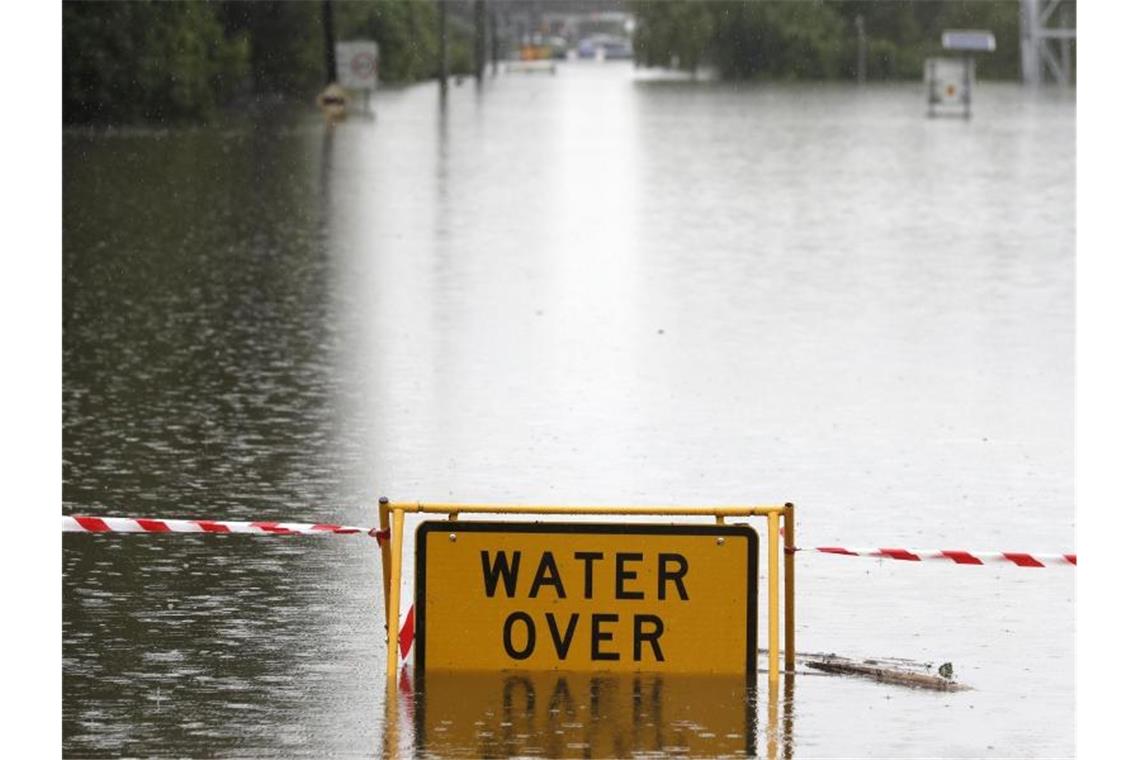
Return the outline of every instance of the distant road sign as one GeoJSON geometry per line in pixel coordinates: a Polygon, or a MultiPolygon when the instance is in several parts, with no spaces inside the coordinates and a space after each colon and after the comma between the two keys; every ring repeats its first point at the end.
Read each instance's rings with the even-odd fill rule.
{"type": "Polygon", "coordinates": [[[947,50],[973,52],[993,52],[996,48],[995,36],[990,32],[983,30],[946,30],[942,36],[942,47],[947,50]]]}
{"type": "Polygon", "coordinates": [[[339,85],[350,90],[371,90],[376,88],[378,81],[379,50],[377,42],[365,40],[339,42],[336,45],[337,75],[339,85]]]}
{"type": "Polygon", "coordinates": [[[749,526],[593,523],[447,522],[422,523],[416,539],[416,668],[432,670],[534,670],[742,674],[754,678],[756,662],[757,535],[749,526]]]}

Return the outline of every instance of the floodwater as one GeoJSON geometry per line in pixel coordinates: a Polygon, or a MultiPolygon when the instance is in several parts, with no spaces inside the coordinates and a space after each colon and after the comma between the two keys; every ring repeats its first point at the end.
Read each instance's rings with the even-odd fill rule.
{"type": "MultiPolygon", "coordinates": [[[[926,118],[921,86],[759,85],[742,87],[650,77],[627,66],[579,64],[550,75],[502,75],[482,88],[453,87],[444,108],[431,83],[375,94],[372,115],[327,131],[314,113],[269,110],[213,127],[64,134],[63,321],[64,513],[376,523],[376,499],[540,503],[797,503],[798,544],[1059,552],[1073,550],[1074,100],[1071,92],[982,83],[971,121],[926,118]]],[[[409,672],[386,694],[379,551],[363,536],[292,537],[68,534],[63,537],[63,727],[65,756],[259,756],[747,754],[785,757],[1061,757],[1074,755],[1074,570],[889,562],[804,553],[796,560],[800,650],[947,663],[972,691],[936,693],[805,672],[770,689],[693,677],[521,674],[416,682],[409,672]]]]}

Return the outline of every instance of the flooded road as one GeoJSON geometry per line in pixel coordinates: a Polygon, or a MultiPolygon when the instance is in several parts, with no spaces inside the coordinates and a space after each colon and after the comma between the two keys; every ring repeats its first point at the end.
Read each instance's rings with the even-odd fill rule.
{"type": "MultiPolygon", "coordinates": [[[[1060,552],[1074,549],[1073,430],[1074,107],[1072,94],[983,83],[970,122],[926,119],[921,86],[731,85],[650,78],[625,66],[577,64],[550,76],[502,75],[480,91],[465,83],[441,106],[433,84],[374,94],[374,115],[327,131],[314,113],[266,113],[211,128],[65,133],[63,199],[64,513],[376,524],[376,499],[527,503],[796,503],[798,544],[1060,552]]],[[[63,536],[63,727],[65,756],[563,755],[675,752],[823,757],[1054,757],[1074,754],[1074,571],[888,562],[803,553],[797,567],[799,648],[804,651],[949,663],[972,691],[938,694],[806,672],[777,694],[670,679],[486,679],[385,691],[383,606],[377,545],[364,537],[63,536]]]]}

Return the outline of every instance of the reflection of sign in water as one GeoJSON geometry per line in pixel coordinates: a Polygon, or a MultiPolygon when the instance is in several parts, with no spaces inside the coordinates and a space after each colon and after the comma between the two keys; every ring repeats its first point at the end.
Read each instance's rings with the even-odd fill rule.
{"type": "Polygon", "coordinates": [[[426,674],[416,706],[416,748],[423,754],[444,757],[473,754],[480,757],[619,757],[645,753],[685,754],[696,757],[753,756],[756,752],[756,695],[743,676],[721,676],[666,674],[598,674],[554,672],[454,673],[433,671],[426,674]]]}
{"type": "Polygon", "coordinates": [[[364,40],[341,42],[336,43],[337,78],[339,84],[349,90],[367,90],[376,89],[377,83],[379,50],[376,42],[364,40]]]}
{"type": "Polygon", "coordinates": [[[757,536],[748,526],[429,522],[419,526],[416,551],[416,665],[420,670],[522,670],[601,671],[738,674],[755,677],[757,536]]]}

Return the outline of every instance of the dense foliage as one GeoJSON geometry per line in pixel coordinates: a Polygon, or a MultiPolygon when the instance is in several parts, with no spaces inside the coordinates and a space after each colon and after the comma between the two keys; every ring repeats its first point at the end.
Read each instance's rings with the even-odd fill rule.
{"type": "MultiPolygon", "coordinates": [[[[320,2],[283,2],[279,0],[222,0],[179,2],[152,0],[116,0],[112,2],[70,2],[63,5],[63,110],[66,123],[201,120],[235,99],[268,96],[311,98],[325,82],[323,29],[320,2]]],[[[380,44],[380,78],[387,82],[407,82],[434,77],[438,71],[438,4],[431,0],[364,0],[334,3],[334,25],[337,39],[374,39],[380,44]]],[[[449,71],[459,74],[472,71],[471,28],[453,20],[449,25],[449,71]]]]}
{"type": "MultiPolygon", "coordinates": [[[[325,82],[321,3],[274,0],[115,0],[103,2],[66,1],[63,7],[63,108],[65,122],[125,122],[147,120],[201,120],[231,101],[269,96],[309,99],[325,82]]],[[[998,51],[977,57],[979,77],[1016,79],[1019,75],[1018,2],[1014,0],[631,0],[625,4],[636,15],[635,56],[639,65],[696,71],[698,66],[710,65],[727,79],[768,78],[812,79],[855,78],[858,54],[857,18],[861,17],[866,36],[866,72],[869,79],[921,78],[924,58],[939,53],[941,31],[950,28],[984,28],[995,32],[998,51]]],[[[438,75],[438,3],[434,0],[362,0],[334,3],[337,39],[369,38],[380,43],[380,79],[395,83],[425,79],[438,75]]],[[[468,6],[456,3],[449,25],[450,72],[460,75],[472,71],[472,27],[459,21],[468,6]]],[[[1070,13],[1074,0],[1064,0],[1070,13]]]]}
{"type": "Polygon", "coordinates": [[[248,41],[241,37],[226,37],[215,8],[199,3],[130,2],[98,3],[67,2],[63,8],[63,110],[65,122],[197,117],[207,112],[216,102],[232,93],[244,75],[248,56],[248,41]]]}
{"type": "Polygon", "coordinates": [[[977,57],[979,77],[1016,79],[1020,75],[1018,3],[1014,0],[727,0],[635,0],[629,4],[636,16],[635,57],[639,65],[695,71],[699,65],[712,65],[724,79],[744,79],[756,77],[805,79],[856,78],[858,50],[856,18],[862,16],[866,38],[868,79],[921,78],[924,58],[939,54],[942,30],[954,28],[988,29],[996,35],[997,51],[977,57]]]}

